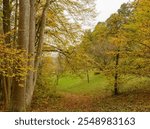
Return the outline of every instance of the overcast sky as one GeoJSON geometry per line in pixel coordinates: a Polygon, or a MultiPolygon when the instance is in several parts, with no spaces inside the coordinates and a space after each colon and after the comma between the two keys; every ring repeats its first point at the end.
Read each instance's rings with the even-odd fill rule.
{"type": "Polygon", "coordinates": [[[118,12],[116,11],[120,8],[121,4],[126,3],[130,1],[135,1],[133,0],[96,0],[96,9],[98,13],[99,14],[97,18],[97,22],[101,21],[105,21],[108,17],[109,19],[109,16],[113,13],[118,12]]]}

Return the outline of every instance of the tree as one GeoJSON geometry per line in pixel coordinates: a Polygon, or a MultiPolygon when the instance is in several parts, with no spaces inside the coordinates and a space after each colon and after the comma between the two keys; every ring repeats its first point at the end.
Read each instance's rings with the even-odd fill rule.
{"type": "Polygon", "coordinates": [[[28,108],[31,104],[31,102],[32,98],[35,85],[34,84],[34,69],[35,53],[35,34],[36,36],[35,27],[35,0],[30,0],[30,17],[29,32],[29,42],[28,51],[29,59],[28,66],[32,69],[28,71],[27,79],[26,84],[26,104],[28,108]]]}
{"type": "Polygon", "coordinates": [[[119,79],[122,74],[123,74],[125,65],[125,59],[122,57],[125,57],[127,41],[128,41],[124,31],[124,25],[129,22],[129,19],[132,12],[132,7],[130,3],[126,3],[128,4],[123,4],[117,13],[111,15],[106,21],[107,22],[99,23],[98,23],[93,32],[84,39],[83,42],[89,43],[89,49],[88,47],[89,52],[88,52],[93,58],[95,62],[95,67],[96,65],[97,69],[104,73],[105,73],[106,76],[113,76],[114,80],[113,86],[114,88],[114,95],[116,95],[120,92],[118,91],[119,83],[119,79]]]}
{"type": "MultiPolygon", "coordinates": [[[[28,48],[29,42],[29,32],[30,10],[30,1],[28,0],[20,0],[19,3],[19,19],[18,36],[18,48],[24,51],[25,51],[24,56],[26,59],[27,57],[28,48]]],[[[22,75],[18,76],[18,78],[19,79],[15,78],[13,88],[14,86],[13,92],[12,109],[12,111],[24,111],[26,110],[25,105],[26,107],[25,98],[26,82],[26,80],[25,76],[27,75],[22,75]]],[[[23,67],[26,67],[27,63],[22,63],[23,67]]]]}
{"type": "Polygon", "coordinates": [[[149,66],[146,64],[149,64],[150,60],[149,59],[150,46],[149,45],[149,31],[150,33],[149,27],[150,23],[149,22],[150,18],[149,11],[150,9],[148,5],[149,1],[150,0],[147,0],[143,1],[135,1],[133,4],[132,10],[133,10],[132,16],[127,24],[124,26],[125,34],[128,40],[128,50],[130,50],[129,61],[131,67],[132,65],[132,68],[130,70],[131,73],[136,75],[137,76],[145,76],[149,77],[149,66]]]}
{"type": "MultiPolygon", "coordinates": [[[[26,107],[30,107],[34,90],[37,80],[38,71],[42,56],[43,51],[43,47],[45,43],[45,33],[49,32],[49,36],[51,40],[51,46],[57,51],[61,50],[62,53],[66,53],[63,51],[68,51],[68,46],[76,43],[80,39],[75,40],[76,36],[81,34],[81,32],[74,28],[80,28],[78,23],[76,25],[76,21],[80,16],[80,23],[82,18],[83,14],[87,14],[89,11],[93,9],[91,1],[87,0],[81,1],[76,2],[71,0],[67,2],[65,0],[61,1],[51,0],[40,0],[42,1],[28,0],[24,1],[20,0],[15,0],[11,1],[7,0],[3,0],[3,26],[4,34],[1,36],[3,41],[5,37],[5,44],[2,45],[2,50],[0,56],[1,62],[1,71],[0,69],[1,75],[1,82],[3,81],[2,87],[6,90],[2,92],[5,94],[7,103],[9,103],[11,97],[12,101],[10,102],[12,111],[25,111],[26,107]],[[84,4],[87,2],[90,3],[85,8],[84,4]],[[53,41],[57,41],[57,45],[52,44],[53,41]],[[4,66],[10,66],[8,69],[4,69],[4,66]],[[45,28],[49,26],[50,29],[45,31],[45,28]],[[73,22],[70,22],[70,19],[74,19],[73,22]],[[58,45],[61,41],[62,45],[58,45]],[[63,49],[59,48],[63,45],[63,49]],[[9,82],[7,78],[11,78],[9,82]],[[17,57],[14,58],[15,53],[17,57]],[[18,8],[18,2],[19,4],[19,11],[18,8]],[[14,53],[10,53],[11,50],[14,53]],[[8,85],[10,81],[10,86],[8,85]],[[67,13],[63,12],[67,11],[67,13]]],[[[5,104],[8,108],[10,104],[5,104]]]]}
{"type": "MultiPolygon", "coordinates": [[[[8,0],[4,1],[3,2],[3,32],[5,36],[4,40],[4,44],[10,44],[11,40],[10,39],[10,30],[11,30],[10,26],[11,28],[10,24],[11,10],[10,5],[10,1],[8,0]]],[[[2,88],[4,92],[4,101],[6,109],[8,107],[9,107],[10,102],[11,90],[11,79],[8,77],[3,76],[2,75],[1,80],[3,84],[3,88],[2,88]]],[[[11,72],[10,70],[9,72],[11,72]]]]}
{"type": "Polygon", "coordinates": [[[129,21],[130,16],[132,12],[131,4],[129,3],[125,4],[122,4],[120,10],[119,8],[118,13],[114,14],[109,18],[108,18],[106,22],[107,22],[107,26],[108,30],[107,35],[108,33],[108,38],[109,42],[113,45],[112,53],[114,54],[114,67],[113,71],[114,79],[114,95],[118,95],[119,91],[118,92],[118,87],[119,77],[123,74],[122,70],[124,66],[124,64],[122,60],[122,56],[123,57],[126,50],[127,39],[124,34],[124,30],[123,26],[129,21]]]}

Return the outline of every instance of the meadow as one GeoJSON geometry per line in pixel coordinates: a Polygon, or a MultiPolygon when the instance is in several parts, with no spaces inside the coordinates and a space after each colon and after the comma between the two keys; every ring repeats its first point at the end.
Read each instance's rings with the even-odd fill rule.
{"type": "Polygon", "coordinates": [[[150,111],[150,105],[149,107],[150,99],[150,88],[149,83],[150,85],[150,79],[145,77],[137,77],[129,75],[124,76],[123,80],[119,86],[119,95],[115,96],[113,94],[113,87],[111,83],[111,79],[110,79],[102,74],[95,75],[92,71],[90,74],[90,82],[88,83],[86,79],[86,76],[82,78],[76,75],[68,74],[63,75],[60,79],[58,84],[56,87],[56,93],[54,94],[50,94],[46,96],[40,98],[40,97],[35,95],[33,99],[34,99],[33,103],[32,104],[32,111],[56,111],[60,112],[65,111],[85,111],[83,112],[90,111],[94,112],[96,111],[101,112],[101,111],[105,112],[105,111],[115,112],[122,111],[120,112],[140,111],[150,111]],[[38,97],[38,99],[35,98],[38,97]]]}

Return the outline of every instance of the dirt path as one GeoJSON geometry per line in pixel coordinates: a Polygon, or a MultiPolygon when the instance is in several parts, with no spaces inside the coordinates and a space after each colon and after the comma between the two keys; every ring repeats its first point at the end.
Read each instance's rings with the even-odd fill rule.
{"type": "Polygon", "coordinates": [[[92,100],[93,97],[92,96],[84,95],[80,95],[68,93],[64,95],[64,100],[63,98],[62,105],[63,107],[68,109],[68,110],[72,111],[76,110],[75,111],[79,110],[77,111],[90,111],[92,108],[93,107],[92,104],[93,101],[92,100]]]}
{"type": "Polygon", "coordinates": [[[47,100],[45,100],[41,103],[41,107],[38,108],[40,109],[36,109],[34,110],[34,105],[35,107],[37,103],[33,103],[33,108],[32,108],[33,110],[31,111],[36,111],[40,110],[45,111],[54,111],[52,112],[59,111],[71,111],[69,112],[76,111],[81,111],[85,112],[87,111],[91,111],[93,106],[92,103],[93,105],[93,97],[88,95],[82,95],[67,93],[61,93],[61,97],[55,98],[47,98],[47,100]]]}
{"type": "Polygon", "coordinates": [[[92,111],[93,112],[97,111],[98,112],[102,111],[103,112],[108,111],[115,112],[120,111],[118,112],[127,111],[127,112],[134,111],[150,111],[150,91],[144,91],[138,90],[140,91],[132,91],[128,93],[124,93],[118,96],[110,96],[106,95],[104,98],[104,93],[101,97],[101,95],[97,96],[96,95],[92,96],[86,95],[73,94],[69,93],[60,93],[62,94],[58,97],[50,98],[45,98],[41,100],[39,104],[38,102],[40,101],[38,99],[33,101],[34,102],[32,106],[32,111],[39,111],[58,112],[74,112],[72,111],[79,112],[88,112],[92,111]]]}

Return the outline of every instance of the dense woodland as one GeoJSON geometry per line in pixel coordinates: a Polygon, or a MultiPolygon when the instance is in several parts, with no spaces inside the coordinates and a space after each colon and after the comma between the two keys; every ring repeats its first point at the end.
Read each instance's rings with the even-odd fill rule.
{"type": "Polygon", "coordinates": [[[84,29],[92,24],[97,14],[95,8],[94,0],[0,0],[0,111],[87,111],[150,111],[150,0],[136,0],[132,2],[122,4],[119,10],[110,16],[105,22],[100,22],[92,29],[84,29]]]}

